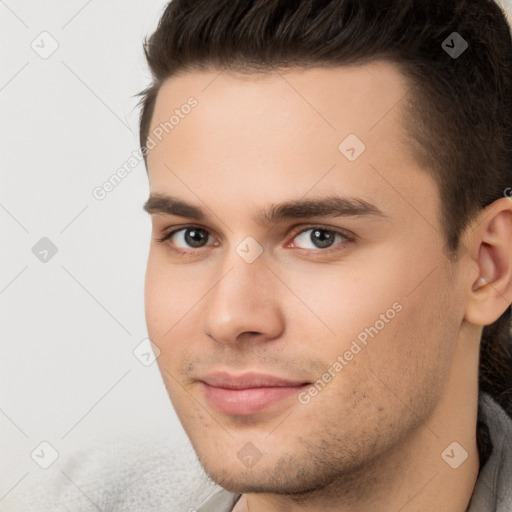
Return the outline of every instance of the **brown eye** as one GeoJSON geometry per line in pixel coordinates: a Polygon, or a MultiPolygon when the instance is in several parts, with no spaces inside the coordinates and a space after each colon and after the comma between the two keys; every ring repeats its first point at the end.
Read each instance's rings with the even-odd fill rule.
{"type": "Polygon", "coordinates": [[[342,242],[350,240],[349,238],[339,231],[318,227],[312,227],[304,230],[294,237],[294,240],[299,240],[303,244],[313,244],[309,247],[298,247],[302,249],[322,249],[329,248],[334,244],[337,239],[342,242]]]}
{"type": "Polygon", "coordinates": [[[173,242],[173,245],[180,249],[191,249],[204,247],[207,243],[209,235],[208,231],[202,228],[194,227],[187,227],[179,229],[170,232],[161,238],[158,239],[159,242],[165,242],[169,240],[173,242]]]}
{"type": "Polygon", "coordinates": [[[201,247],[208,241],[208,234],[205,230],[201,229],[195,229],[197,228],[190,229],[188,228],[182,231],[186,232],[184,236],[185,243],[194,248],[201,247]]]}

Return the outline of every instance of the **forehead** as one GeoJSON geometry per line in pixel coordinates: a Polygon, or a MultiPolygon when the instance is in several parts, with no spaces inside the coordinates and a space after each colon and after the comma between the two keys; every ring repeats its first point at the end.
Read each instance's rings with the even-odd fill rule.
{"type": "Polygon", "coordinates": [[[323,131],[330,132],[350,129],[363,134],[371,130],[405,98],[409,90],[406,80],[396,64],[386,61],[373,61],[365,64],[333,67],[292,68],[266,72],[245,73],[215,68],[182,72],[164,81],[158,93],[150,126],[151,130],[169,120],[170,114],[179,109],[192,97],[197,100],[199,108],[193,110],[203,112],[201,122],[212,116],[223,122],[227,129],[230,120],[239,125],[249,118],[254,122],[261,121],[263,115],[269,134],[272,127],[286,127],[290,133],[294,128],[299,132],[307,127],[307,123],[312,123],[323,131]],[[298,125],[287,124],[288,120],[299,121],[298,125]],[[238,110],[242,105],[246,110],[238,110]]]}
{"type": "Polygon", "coordinates": [[[158,94],[149,133],[155,143],[147,157],[151,191],[165,193],[178,188],[190,199],[194,198],[191,192],[208,196],[213,192],[239,198],[280,201],[288,195],[299,196],[314,188],[317,193],[331,191],[335,188],[348,194],[360,194],[363,189],[370,197],[378,195],[396,202],[397,196],[410,194],[409,201],[426,202],[429,190],[435,186],[427,172],[421,172],[409,148],[408,135],[404,126],[402,106],[408,98],[409,88],[406,80],[396,65],[385,61],[376,61],[366,64],[328,68],[292,69],[263,73],[245,74],[216,69],[180,73],[164,82],[158,94]],[[424,185],[423,195],[417,197],[413,189],[424,185]]]}

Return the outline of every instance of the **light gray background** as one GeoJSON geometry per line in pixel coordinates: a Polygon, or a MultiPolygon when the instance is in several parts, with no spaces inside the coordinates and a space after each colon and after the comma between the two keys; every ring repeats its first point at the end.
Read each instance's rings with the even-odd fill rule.
{"type": "MultiPolygon", "coordinates": [[[[190,445],[172,409],[155,363],[145,367],[132,352],[147,336],[144,313],[144,275],[150,237],[150,218],[141,210],[150,190],[142,161],[101,201],[92,194],[138,150],[138,113],[133,95],[148,85],[149,77],[142,51],[142,38],[153,31],[167,2],[162,0],[107,0],[28,1],[0,0],[0,43],[2,50],[0,84],[1,120],[0,124],[1,156],[0,220],[2,224],[0,304],[2,330],[0,385],[0,510],[15,510],[14,502],[51,474],[57,477],[71,457],[117,443],[141,446],[164,442],[167,450],[190,445]],[[42,237],[48,237],[59,251],[45,263],[39,260],[31,250],[42,237]],[[48,442],[60,456],[47,470],[40,467],[52,453],[42,443],[48,442]],[[59,47],[47,57],[52,44],[59,47]]],[[[510,0],[503,3],[512,12],[510,0]]]]}
{"type": "MultiPolygon", "coordinates": [[[[153,31],[166,4],[165,0],[19,1],[0,1],[0,43],[2,50],[0,85],[1,117],[1,156],[0,220],[2,227],[0,293],[2,340],[0,347],[0,510],[10,510],[8,503],[46,473],[60,471],[68,457],[77,451],[124,440],[138,444],[141,438],[153,439],[161,433],[178,446],[187,441],[168,398],[155,363],[146,367],[132,354],[134,349],[147,335],[144,312],[144,277],[151,227],[149,217],[141,208],[150,191],[143,162],[136,166],[124,180],[100,202],[92,195],[93,188],[101,185],[138,150],[138,124],[137,98],[131,97],[148,85],[149,77],[142,50],[142,38],[153,31]],[[44,471],[30,456],[43,440],[50,443],[60,455],[56,462],[44,471]],[[45,236],[59,248],[55,256],[44,264],[31,252],[34,245],[45,236]],[[60,45],[50,57],[42,58],[30,45],[48,51],[53,43],[42,32],[47,31],[60,45]]],[[[38,461],[50,455],[43,448],[38,461]]]]}

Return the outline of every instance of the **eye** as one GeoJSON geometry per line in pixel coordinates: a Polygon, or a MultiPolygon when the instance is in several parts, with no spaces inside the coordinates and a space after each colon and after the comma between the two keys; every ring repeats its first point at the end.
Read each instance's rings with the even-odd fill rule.
{"type": "Polygon", "coordinates": [[[173,243],[174,248],[171,245],[171,249],[181,253],[186,252],[179,249],[200,248],[205,246],[208,240],[209,234],[207,230],[202,228],[189,226],[184,228],[178,229],[170,232],[162,237],[157,239],[157,241],[163,243],[170,239],[173,243]],[[180,242],[185,245],[179,245],[180,242]],[[177,233],[181,233],[179,237],[177,233]]]}
{"type": "MultiPolygon", "coordinates": [[[[347,241],[347,242],[353,240],[346,234],[338,230],[324,228],[316,226],[301,231],[296,235],[295,235],[293,240],[299,241],[299,244],[304,244],[307,246],[299,247],[301,249],[323,249],[330,248],[337,239],[342,242],[347,241]],[[308,243],[313,245],[308,247],[308,243]]],[[[294,243],[295,247],[298,244],[294,243]]]]}

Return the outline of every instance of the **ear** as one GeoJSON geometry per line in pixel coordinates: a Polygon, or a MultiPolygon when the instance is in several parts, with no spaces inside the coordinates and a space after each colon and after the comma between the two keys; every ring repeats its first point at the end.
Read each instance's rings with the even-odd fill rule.
{"type": "Polygon", "coordinates": [[[468,271],[466,308],[464,319],[471,323],[483,326],[491,324],[498,319],[512,302],[512,198],[504,197],[495,201],[482,210],[466,233],[466,246],[469,252],[468,271]]]}

